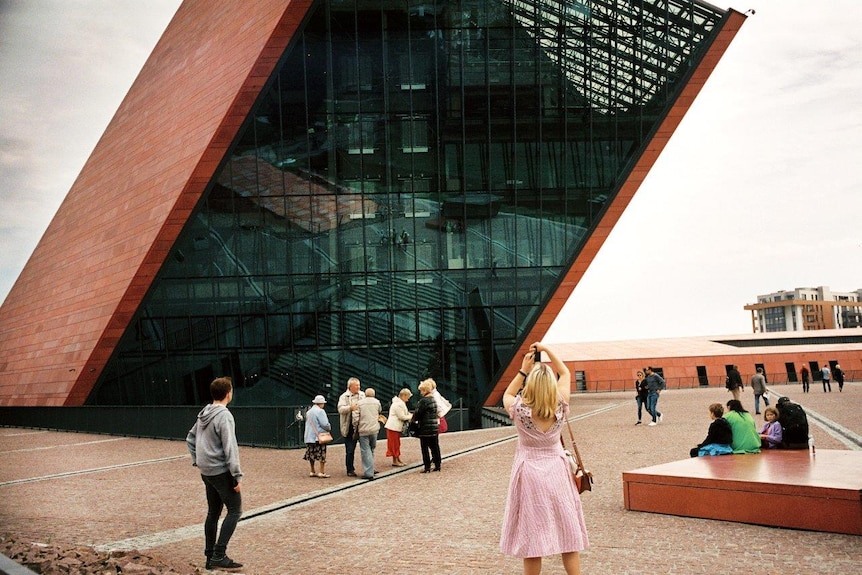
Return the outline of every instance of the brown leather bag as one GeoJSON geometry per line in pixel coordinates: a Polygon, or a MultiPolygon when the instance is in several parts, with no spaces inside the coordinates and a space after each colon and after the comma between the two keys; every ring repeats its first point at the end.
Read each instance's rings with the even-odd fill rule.
{"type": "MultiPolygon", "coordinates": [[[[571,425],[567,418],[566,422],[572,445],[572,452],[566,450],[566,455],[570,465],[574,482],[579,493],[583,493],[586,491],[591,491],[594,480],[592,473],[586,469],[584,465],[577,447],[571,425]]],[[[565,443],[561,436],[561,441],[565,450],[565,443]]]]}

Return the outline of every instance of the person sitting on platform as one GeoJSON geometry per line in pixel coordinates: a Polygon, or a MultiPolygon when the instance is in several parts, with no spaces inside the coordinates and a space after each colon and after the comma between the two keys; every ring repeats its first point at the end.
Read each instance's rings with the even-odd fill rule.
{"type": "Polygon", "coordinates": [[[783,439],[783,434],[781,425],[779,422],[779,411],[774,407],[767,407],[764,411],[764,416],[765,422],[760,430],[761,446],[762,449],[772,449],[780,447],[783,439]]]}
{"type": "Polygon", "coordinates": [[[720,403],[714,403],[709,406],[709,413],[712,420],[705,440],[696,447],[690,450],[690,457],[732,454],[733,450],[731,446],[732,440],[732,430],[728,421],[723,418],[724,408],[720,403]]]}
{"type": "Polygon", "coordinates": [[[728,412],[723,416],[730,425],[732,432],[732,446],[734,454],[756,453],[760,453],[760,437],[757,431],[755,423],[750,413],[745,410],[739,400],[733,399],[727,402],[728,412]]]}

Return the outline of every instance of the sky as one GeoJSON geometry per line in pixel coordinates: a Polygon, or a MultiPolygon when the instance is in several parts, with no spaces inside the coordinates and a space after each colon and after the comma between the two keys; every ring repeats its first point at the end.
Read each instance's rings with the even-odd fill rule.
{"type": "MultiPolygon", "coordinates": [[[[751,315],[742,308],[763,293],[824,285],[839,293],[862,289],[862,190],[858,173],[862,146],[862,11],[861,0],[736,0],[717,6],[756,11],[747,20],[545,337],[548,343],[742,334],[751,332],[751,315]]],[[[120,2],[113,0],[0,0],[0,301],[5,298],[181,1],[175,0],[120,2]]]]}

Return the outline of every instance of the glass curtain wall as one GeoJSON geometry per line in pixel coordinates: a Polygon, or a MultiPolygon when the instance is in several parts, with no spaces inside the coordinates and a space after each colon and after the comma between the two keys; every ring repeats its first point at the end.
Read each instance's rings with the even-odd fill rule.
{"type": "Polygon", "coordinates": [[[317,2],[170,255],[89,401],[98,404],[200,404],[209,400],[208,383],[218,374],[234,376],[236,405],[303,404],[320,392],[333,401],[354,375],[385,399],[432,376],[445,396],[479,407],[577,254],[604,207],[617,190],[721,14],[694,2],[465,0],[448,2],[332,0],[317,2]]]}

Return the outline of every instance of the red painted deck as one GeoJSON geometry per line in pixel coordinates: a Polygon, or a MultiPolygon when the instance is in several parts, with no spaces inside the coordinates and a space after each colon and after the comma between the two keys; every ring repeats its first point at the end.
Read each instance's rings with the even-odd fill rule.
{"type": "Polygon", "coordinates": [[[623,472],[624,508],[631,510],[845,534],[862,535],[862,451],[819,450],[812,457],[807,450],[780,450],[748,455],[735,455],[694,458],[623,472]]]}

